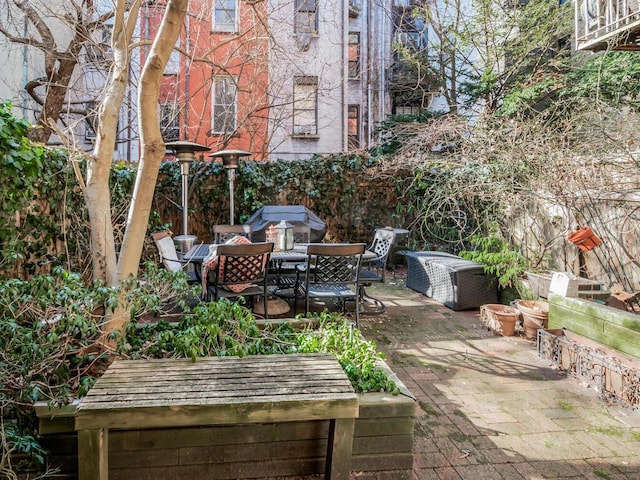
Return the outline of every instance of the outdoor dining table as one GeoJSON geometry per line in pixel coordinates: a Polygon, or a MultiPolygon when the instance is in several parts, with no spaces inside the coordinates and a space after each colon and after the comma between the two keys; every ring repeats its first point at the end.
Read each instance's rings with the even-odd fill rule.
{"type": "MultiPolygon", "coordinates": [[[[307,243],[297,243],[292,250],[274,250],[271,255],[271,260],[278,265],[284,262],[306,262],[307,258],[307,243]]],[[[202,279],[202,263],[205,258],[209,254],[210,248],[213,244],[203,244],[195,245],[185,253],[183,259],[194,264],[197,277],[202,279]]],[[[387,309],[380,300],[374,299],[366,294],[363,285],[360,286],[360,301],[366,305],[373,304],[375,308],[364,308],[371,313],[381,313],[387,309]]],[[[361,259],[365,260],[375,258],[377,254],[366,249],[361,259]]],[[[278,296],[288,297],[282,294],[278,296]]]]}
{"type": "MultiPolygon", "coordinates": [[[[307,259],[307,244],[295,244],[293,250],[274,250],[271,255],[271,259],[275,261],[294,261],[301,262],[307,259]]],[[[208,254],[213,244],[198,244],[189,249],[184,255],[183,259],[196,265],[201,264],[208,254]]]]}

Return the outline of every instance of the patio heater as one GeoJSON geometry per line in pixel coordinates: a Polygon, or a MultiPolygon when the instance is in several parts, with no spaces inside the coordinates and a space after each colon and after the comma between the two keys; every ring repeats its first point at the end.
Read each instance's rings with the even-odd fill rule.
{"type": "Polygon", "coordinates": [[[176,158],[180,165],[181,169],[182,191],[182,235],[175,236],[173,239],[182,254],[186,253],[193,245],[197,237],[193,235],[188,234],[188,179],[190,165],[195,159],[195,153],[198,152],[210,151],[209,147],[189,141],[174,141],[165,144],[166,148],[175,152],[176,158]]]}
{"type": "Polygon", "coordinates": [[[209,154],[211,158],[221,157],[222,159],[223,165],[227,171],[229,183],[230,207],[230,225],[234,225],[234,187],[236,176],[236,172],[240,158],[251,155],[250,152],[239,150],[222,150],[209,154]]]}

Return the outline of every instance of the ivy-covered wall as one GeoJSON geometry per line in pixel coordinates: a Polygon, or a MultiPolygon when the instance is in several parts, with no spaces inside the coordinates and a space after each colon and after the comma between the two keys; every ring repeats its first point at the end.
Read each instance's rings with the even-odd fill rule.
{"type": "MultiPolygon", "coordinates": [[[[243,223],[262,205],[305,205],[327,223],[327,241],[370,241],[375,227],[390,225],[404,228],[410,221],[402,212],[406,210],[399,203],[400,186],[409,178],[413,178],[411,170],[398,170],[392,173],[357,156],[335,156],[300,162],[277,161],[273,162],[241,162],[237,173],[235,193],[235,223],[243,223]]],[[[189,232],[205,242],[211,240],[212,225],[229,223],[229,189],[226,171],[219,162],[194,162],[191,168],[189,207],[189,232]]],[[[182,233],[182,213],[180,207],[181,185],[179,168],[173,164],[166,164],[163,169],[156,191],[156,207],[160,222],[170,224],[175,234],[182,233]]]]}
{"type": "MultiPolygon", "coordinates": [[[[405,210],[398,198],[400,187],[411,175],[410,171],[386,172],[374,163],[357,156],[338,156],[301,162],[242,162],[237,173],[235,200],[236,223],[242,223],[263,205],[305,205],[326,222],[328,241],[355,241],[370,242],[375,227],[390,225],[404,227],[411,221],[402,214],[405,210]]],[[[24,153],[3,156],[2,170],[12,181],[3,184],[7,200],[0,205],[0,249],[2,253],[0,276],[7,278],[27,278],[35,274],[48,272],[53,265],[62,265],[67,269],[88,276],[91,270],[90,257],[89,227],[82,191],[76,180],[74,169],[65,152],[36,147],[37,162],[28,162],[32,146],[24,153]]],[[[200,241],[211,241],[212,225],[229,223],[229,196],[227,174],[220,162],[197,161],[190,167],[189,233],[197,235],[200,241]]],[[[182,234],[181,187],[180,167],[175,161],[162,164],[155,192],[154,206],[149,223],[149,232],[169,228],[176,234],[182,234]]],[[[111,181],[113,219],[117,242],[123,237],[131,190],[135,179],[136,165],[119,164],[113,166],[111,181]]],[[[142,260],[154,258],[156,250],[149,241],[142,260]]],[[[82,159],[74,159],[77,166],[82,169],[82,159]]]]}

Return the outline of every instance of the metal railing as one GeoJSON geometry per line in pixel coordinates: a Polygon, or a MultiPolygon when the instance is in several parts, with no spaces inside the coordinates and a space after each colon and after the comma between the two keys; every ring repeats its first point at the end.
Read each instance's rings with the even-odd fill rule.
{"type": "Polygon", "coordinates": [[[640,44],[636,43],[633,33],[638,34],[640,30],[640,0],[577,0],[574,5],[575,11],[575,22],[576,48],[584,50],[601,50],[608,47],[632,49],[634,45],[640,50],[640,44]]]}

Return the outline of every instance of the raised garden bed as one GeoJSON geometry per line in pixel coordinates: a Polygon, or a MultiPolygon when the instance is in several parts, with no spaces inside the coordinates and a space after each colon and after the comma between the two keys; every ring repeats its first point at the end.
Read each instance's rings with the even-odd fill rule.
{"type": "Polygon", "coordinates": [[[548,325],[549,329],[565,329],[594,341],[623,354],[640,361],[640,315],[579,298],[564,297],[550,293],[549,302],[549,317],[548,325]]]}
{"type": "MultiPolygon", "coordinates": [[[[172,480],[197,478],[222,479],[297,478],[321,474],[324,469],[327,421],[311,421],[262,424],[144,430],[115,430],[109,433],[109,447],[110,479],[130,479],[143,480],[160,478],[170,471],[172,480]]],[[[358,394],[360,417],[356,419],[351,466],[352,473],[358,473],[358,478],[379,478],[410,479],[412,474],[413,417],[415,410],[415,399],[403,384],[396,379],[401,394],[375,393],[358,394]]],[[[77,470],[77,437],[74,432],[74,405],[53,413],[42,404],[38,409],[40,420],[40,432],[46,436],[45,444],[53,451],[49,461],[52,466],[59,466],[67,478],[74,478],[77,470]]],[[[393,375],[385,363],[380,365],[393,375]]]]}

